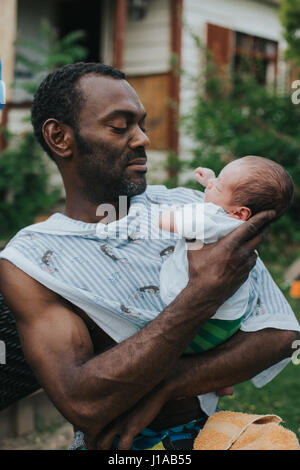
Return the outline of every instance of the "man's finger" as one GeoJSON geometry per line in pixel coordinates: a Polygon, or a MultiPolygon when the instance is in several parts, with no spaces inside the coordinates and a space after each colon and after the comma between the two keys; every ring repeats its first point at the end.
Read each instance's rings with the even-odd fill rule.
{"type": "Polygon", "coordinates": [[[239,246],[252,239],[261,233],[265,227],[273,221],[277,213],[273,210],[261,212],[252,217],[232,232],[223,238],[234,248],[239,246]]]}
{"type": "Polygon", "coordinates": [[[134,437],[139,433],[140,429],[137,429],[135,425],[134,421],[129,421],[122,431],[118,445],[118,450],[130,450],[131,448],[134,437]]]}
{"type": "Polygon", "coordinates": [[[121,435],[118,445],[118,450],[130,450],[132,445],[132,440],[133,442],[134,435],[125,433],[127,434],[125,434],[121,435]]]}
{"type": "Polygon", "coordinates": [[[264,228],[261,232],[251,239],[245,244],[245,248],[251,252],[252,251],[257,251],[257,250],[259,247],[264,241],[269,233],[270,232],[269,227],[264,228]]]}
{"type": "Polygon", "coordinates": [[[97,449],[100,450],[110,450],[112,447],[114,440],[117,436],[121,434],[121,430],[120,426],[116,426],[111,428],[111,429],[104,433],[101,433],[97,441],[97,449]]]}
{"type": "Polygon", "coordinates": [[[230,396],[234,395],[234,388],[232,387],[225,387],[216,391],[216,395],[220,397],[226,396],[230,396]]]}
{"type": "Polygon", "coordinates": [[[241,284],[247,280],[250,272],[254,267],[256,263],[257,259],[257,254],[253,252],[251,252],[247,257],[243,263],[243,273],[240,274],[240,278],[241,284]]]}

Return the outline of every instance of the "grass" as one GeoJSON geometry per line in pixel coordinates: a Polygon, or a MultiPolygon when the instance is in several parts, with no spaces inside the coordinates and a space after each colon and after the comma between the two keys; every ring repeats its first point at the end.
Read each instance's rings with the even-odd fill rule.
{"type": "MultiPolygon", "coordinates": [[[[235,395],[232,397],[225,397],[220,400],[220,408],[233,411],[258,414],[278,414],[283,420],[283,426],[295,432],[300,440],[300,365],[290,363],[282,372],[269,383],[260,389],[256,388],[250,381],[235,386],[235,395]]],[[[284,294],[294,311],[300,322],[300,299],[292,299],[289,294],[289,289],[284,283],[284,272],[288,265],[299,256],[299,247],[295,247],[287,253],[275,256],[276,262],[272,261],[265,261],[265,262],[275,281],[281,288],[284,294]]],[[[297,354],[297,358],[300,359],[300,354],[297,354]]]]}
{"type": "Polygon", "coordinates": [[[278,414],[283,420],[283,426],[295,432],[300,440],[300,365],[289,364],[275,379],[261,389],[255,388],[250,381],[235,386],[235,395],[232,397],[225,397],[220,400],[220,408],[233,411],[237,411],[254,414],[278,414]]]}

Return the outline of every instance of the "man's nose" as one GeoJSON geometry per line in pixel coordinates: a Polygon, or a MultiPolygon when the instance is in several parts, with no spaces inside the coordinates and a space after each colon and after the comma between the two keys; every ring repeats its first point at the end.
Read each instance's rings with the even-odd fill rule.
{"type": "Polygon", "coordinates": [[[138,147],[142,147],[147,148],[150,146],[150,140],[149,138],[143,130],[138,126],[137,127],[135,130],[131,140],[129,144],[130,147],[134,149],[138,147]]]}

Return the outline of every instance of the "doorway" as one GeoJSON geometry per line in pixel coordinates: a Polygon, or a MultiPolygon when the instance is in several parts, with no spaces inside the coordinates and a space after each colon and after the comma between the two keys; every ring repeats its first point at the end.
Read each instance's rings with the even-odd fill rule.
{"type": "Polygon", "coordinates": [[[83,30],[85,33],[85,37],[81,42],[82,45],[87,48],[88,52],[85,62],[102,62],[101,51],[101,16],[102,12],[101,5],[101,1],[97,0],[60,0],[57,3],[57,23],[60,35],[62,37],[71,32],[77,30],[83,30]]]}

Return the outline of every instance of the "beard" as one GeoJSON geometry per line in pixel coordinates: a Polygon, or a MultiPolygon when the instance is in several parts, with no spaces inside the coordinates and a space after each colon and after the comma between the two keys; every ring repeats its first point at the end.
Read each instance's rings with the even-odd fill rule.
{"type": "Polygon", "coordinates": [[[87,201],[97,204],[104,201],[118,201],[119,196],[133,197],[144,192],[147,186],[145,174],[141,173],[134,179],[126,174],[126,166],[130,160],[141,158],[147,158],[144,147],[140,147],[135,150],[125,155],[120,155],[119,151],[111,146],[102,142],[96,144],[88,141],[82,138],[79,132],[75,132],[75,137],[79,156],[78,163],[78,170],[82,183],[82,189],[87,201]]]}

